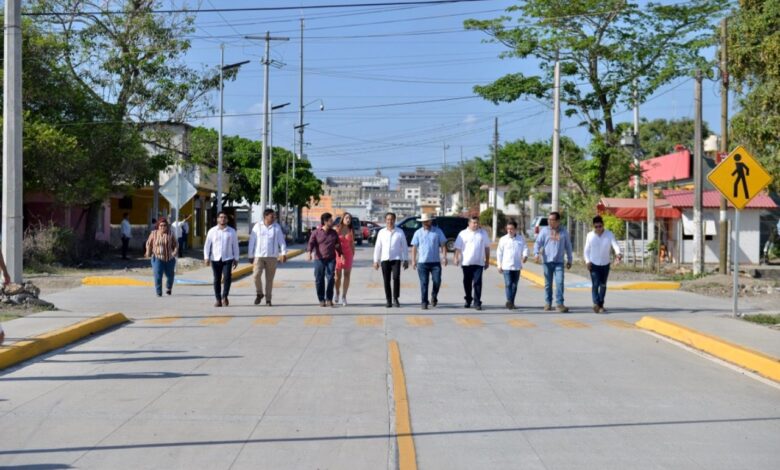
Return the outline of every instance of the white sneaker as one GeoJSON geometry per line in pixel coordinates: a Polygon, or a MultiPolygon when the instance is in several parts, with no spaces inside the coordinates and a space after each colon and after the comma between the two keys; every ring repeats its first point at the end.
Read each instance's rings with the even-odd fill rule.
{"type": "Polygon", "coordinates": [[[339,302],[339,294],[335,294],[334,301],[333,299],[334,304],[338,304],[339,302]]]}
{"type": "Polygon", "coordinates": [[[346,307],[347,305],[347,300],[345,296],[342,299],[342,306],[346,307]]]}

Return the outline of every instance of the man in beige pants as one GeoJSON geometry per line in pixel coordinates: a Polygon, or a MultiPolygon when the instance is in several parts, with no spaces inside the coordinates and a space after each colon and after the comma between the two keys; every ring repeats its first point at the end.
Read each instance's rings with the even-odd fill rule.
{"type": "Polygon", "coordinates": [[[287,248],[283,231],[276,221],[276,215],[274,209],[266,209],[263,214],[263,221],[257,223],[253,228],[250,235],[248,250],[249,263],[253,263],[253,278],[256,289],[255,305],[259,305],[265,296],[267,306],[272,306],[272,296],[273,282],[278,262],[286,263],[287,248]],[[263,288],[262,275],[265,270],[265,293],[263,288]]]}

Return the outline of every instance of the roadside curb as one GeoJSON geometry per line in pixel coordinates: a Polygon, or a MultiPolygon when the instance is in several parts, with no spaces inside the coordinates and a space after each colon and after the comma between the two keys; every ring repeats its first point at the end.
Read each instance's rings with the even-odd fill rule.
{"type": "MultiPolygon", "coordinates": [[[[81,283],[83,285],[97,287],[120,286],[132,286],[149,287],[154,285],[153,281],[149,281],[140,279],[122,276],[90,276],[82,278],[81,283]]],[[[233,271],[233,280],[235,281],[252,274],[253,267],[252,264],[240,267],[233,271]]],[[[287,259],[289,260],[306,252],[302,249],[293,249],[288,251],[287,259]]],[[[190,284],[196,286],[212,286],[211,282],[202,282],[204,283],[190,284]]]]}
{"type": "Polygon", "coordinates": [[[30,338],[18,341],[7,346],[0,347],[0,370],[4,369],[37,356],[77,341],[117,325],[130,321],[123,313],[108,313],[103,315],[85,320],[77,323],[30,338]]]}
{"type": "Polygon", "coordinates": [[[649,316],[645,316],[636,323],[636,327],[656,333],[704,352],[728,362],[757,373],[767,378],[780,382],[780,359],[765,354],[727,341],[718,337],[706,334],[670,321],[649,316]]]}
{"type": "MultiPolygon", "coordinates": [[[[233,272],[233,280],[235,281],[252,274],[254,265],[250,264],[245,266],[238,268],[233,272]]],[[[288,251],[287,256],[287,260],[289,260],[300,255],[305,252],[303,249],[293,249],[288,251]]]]}

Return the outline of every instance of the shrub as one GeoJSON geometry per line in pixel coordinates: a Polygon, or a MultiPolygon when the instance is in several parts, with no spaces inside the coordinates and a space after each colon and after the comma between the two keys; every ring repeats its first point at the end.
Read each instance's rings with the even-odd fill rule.
{"type": "MultiPolygon", "coordinates": [[[[492,229],[493,217],[493,211],[492,207],[480,213],[479,217],[480,223],[483,227],[487,228],[492,229]]],[[[498,232],[497,236],[501,236],[505,234],[505,228],[507,220],[506,215],[500,210],[496,213],[498,214],[497,221],[498,228],[498,232]]]]}
{"type": "Polygon", "coordinates": [[[605,228],[613,232],[613,233],[618,240],[624,239],[626,234],[625,229],[625,221],[611,214],[605,214],[607,213],[601,215],[604,222],[605,228]]]}
{"type": "Polygon", "coordinates": [[[23,241],[23,261],[25,265],[35,270],[47,268],[56,263],[63,264],[70,264],[75,260],[77,255],[75,234],[71,229],[58,226],[51,223],[47,225],[42,224],[28,227],[24,234],[23,241]]]}

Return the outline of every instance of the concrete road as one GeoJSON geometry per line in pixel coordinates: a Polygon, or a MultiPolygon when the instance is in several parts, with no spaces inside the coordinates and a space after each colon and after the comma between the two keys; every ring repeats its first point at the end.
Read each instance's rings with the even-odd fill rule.
{"type": "Polygon", "coordinates": [[[165,468],[364,469],[397,468],[404,457],[396,443],[396,405],[388,341],[397,341],[403,363],[417,465],[422,469],[661,469],[775,469],[780,459],[780,390],[631,327],[632,322],[646,314],[711,316],[729,312],[730,304],[682,292],[616,292],[607,294],[610,316],[591,314],[588,292],[566,292],[570,315],[542,313],[543,291],[521,280],[518,311],[503,310],[502,280],[493,267],[487,271],[483,312],[463,309],[460,269],[447,267],[438,309],[420,310],[416,273],[403,272],[402,308],[384,308],[381,274],[369,268],[370,249],[359,249],[348,307],[322,308],[316,306],[311,265],[301,256],[278,271],[273,308],[253,306],[254,290],[249,279],[235,283],[230,308],[214,309],[210,287],[176,287],[173,297],[158,298],[146,287],[82,287],[49,297],[64,311],[42,314],[60,317],[120,310],[136,320],[131,324],[32,361],[0,375],[0,468],[165,468]]]}

